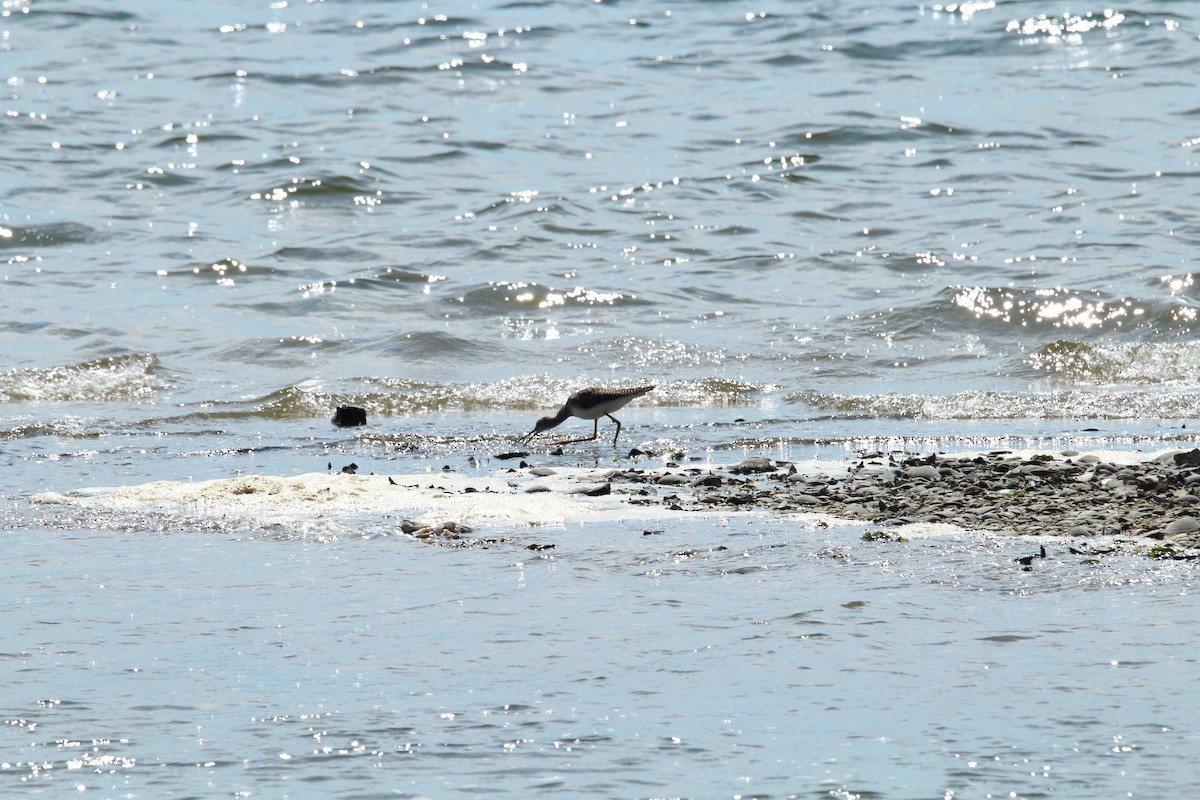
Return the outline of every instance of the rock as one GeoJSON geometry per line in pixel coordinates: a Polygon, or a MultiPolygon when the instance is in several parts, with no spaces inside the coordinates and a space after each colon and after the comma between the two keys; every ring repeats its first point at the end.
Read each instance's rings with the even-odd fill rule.
{"type": "Polygon", "coordinates": [[[537,477],[546,477],[557,474],[556,470],[548,467],[536,467],[529,470],[530,474],[537,477]]]}
{"type": "Polygon", "coordinates": [[[942,476],[936,467],[929,465],[913,466],[904,468],[904,474],[913,478],[920,478],[932,481],[940,480],[942,476]]]}
{"type": "Polygon", "coordinates": [[[366,410],[362,408],[353,406],[343,405],[337,407],[332,422],[335,426],[342,427],[350,427],[363,426],[367,424],[366,410]]]}
{"type": "Polygon", "coordinates": [[[721,486],[724,480],[718,475],[709,473],[709,474],[701,477],[692,482],[692,486],[721,486]]]}
{"type": "Polygon", "coordinates": [[[1178,518],[1166,526],[1164,534],[1172,536],[1190,533],[1200,530],[1200,523],[1194,517],[1185,515],[1178,518]]]}
{"type": "Polygon", "coordinates": [[[549,487],[548,487],[543,484],[535,484],[526,488],[525,491],[527,493],[546,493],[551,491],[549,487]]]}
{"type": "Polygon", "coordinates": [[[690,482],[688,476],[676,473],[669,473],[659,477],[655,482],[657,485],[669,485],[674,486],[687,484],[690,482]]]}
{"type": "Polygon", "coordinates": [[[747,459],[730,468],[730,472],[734,474],[751,474],[775,471],[776,467],[768,458],[760,456],[756,456],[747,459]]]}
{"type": "Polygon", "coordinates": [[[1200,449],[1194,449],[1190,451],[1177,453],[1173,455],[1174,463],[1178,466],[1200,466],[1200,449]]]}
{"type": "Polygon", "coordinates": [[[595,497],[609,495],[612,491],[610,483],[605,483],[595,486],[586,486],[575,489],[572,493],[595,497]]]}

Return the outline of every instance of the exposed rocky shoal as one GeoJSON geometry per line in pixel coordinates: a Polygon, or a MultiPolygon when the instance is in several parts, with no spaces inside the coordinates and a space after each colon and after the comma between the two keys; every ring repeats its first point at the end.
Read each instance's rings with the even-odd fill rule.
{"type": "Polygon", "coordinates": [[[802,474],[792,464],[757,456],[727,468],[691,467],[669,464],[667,469],[617,469],[604,474],[615,494],[630,494],[629,503],[661,503],[678,510],[752,509],[785,512],[813,512],[889,526],[917,523],[947,523],[969,530],[1024,535],[1058,535],[1074,537],[1121,536],[1160,540],[1162,555],[1179,557],[1200,545],[1200,449],[1131,464],[1109,463],[1096,456],[1070,452],[1022,457],[1003,451],[976,456],[929,455],[896,460],[884,454],[862,459],[842,475],[802,474]]]}

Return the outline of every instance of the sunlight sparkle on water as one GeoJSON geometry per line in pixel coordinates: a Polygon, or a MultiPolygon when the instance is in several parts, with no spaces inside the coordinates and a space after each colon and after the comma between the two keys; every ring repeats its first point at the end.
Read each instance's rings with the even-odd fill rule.
{"type": "Polygon", "coordinates": [[[1063,287],[1035,290],[1031,299],[1020,295],[1029,293],[1006,289],[1000,290],[983,287],[961,287],[953,300],[954,304],[971,312],[978,318],[989,317],[1005,322],[1018,322],[1022,325],[1048,323],[1056,327],[1098,328],[1111,323],[1119,327],[1128,316],[1142,316],[1145,310],[1133,306],[1132,301],[1123,298],[1115,303],[1109,303],[1101,299],[1089,300],[1063,287]]]}
{"type": "Polygon", "coordinates": [[[1043,14],[1020,21],[1011,20],[1006,27],[1006,32],[1016,32],[1026,36],[1044,36],[1047,40],[1059,38],[1067,39],[1069,34],[1072,42],[1077,41],[1080,35],[1098,28],[1110,30],[1116,27],[1125,20],[1125,16],[1118,11],[1106,9],[1099,18],[1090,11],[1082,16],[1065,13],[1060,16],[1047,16],[1043,14]]]}

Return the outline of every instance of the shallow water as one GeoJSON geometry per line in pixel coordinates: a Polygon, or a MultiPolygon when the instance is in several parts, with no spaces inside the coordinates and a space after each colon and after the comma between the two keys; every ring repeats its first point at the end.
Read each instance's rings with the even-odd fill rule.
{"type": "Polygon", "coordinates": [[[1196,447],[1200,138],[1195,82],[1200,21],[1191,3],[1075,8],[1055,18],[1043,3],[623,3],[129,2],[92,8],[14,0],[0,4],[4,160],[0,167],[0,528],[5,548],[0,757],[4,792],[59,794],[81,783],[97,796],[420,796],[585,793],[592,796],[1084,797],[1178,793],[1194,787],[1196,727],[1184,713],[1196,675],[1191,567],[1120,556],[1093,563],[1061,552],[1028,574],[1012,561],[1031,544],[965,536],[886,546],[860,542],[861,527],[814,529],[805,520],[759,516],[496,529],[507,542],[480,551],[430,548],[394,533],[395,518],[315,520],[291,527],[250,520],[63,511],[32,502],[36,493],[255,474],[288,476],[358,464],[360,473],[503,474],[494,456],[581,385],[657,385],[622,413],[621,447],[582,445],[542,464],[594,467],[622,464],[632,446],[701,464],[732,462],[750,454],[839,465],[863,453],[1010,449],[1154,451],[1196,447]],[[334,430],[328,420],[340,402],[367,408],[366,429],[334,430]]]}
{"type": "Polygon", "coordinates": [[[1197,651],[1190,642],[1192,574],[1130,558],[1092,560],[1059,553],[1025,573],[1011,558],[1030,544],[969,538],[865,546],[853,528],[814,530],[756,518],[654,525],[581,525],[526,533],[519,544],[471,550],[432,548],[391,536],[323,543],[179,533],[72,531],[7,534],[6,585],[19,587],[4,613],[15,647],[4,654],[10,698],[29,698],[11,709],[2,733],[9,790],[56,792],[77,784],[104,796],[154,796],[188,787],[196,796],[246,794],[359,797],[564,793],[597,796],[739,796],[776,797],[1087,796],[1117,790],[1144,797],[1187,788],[1197,733],[1181,694],[1195,672],[1197,651]],[[524,542],[557,545],[538,554],[523,549],[524,542]]]}

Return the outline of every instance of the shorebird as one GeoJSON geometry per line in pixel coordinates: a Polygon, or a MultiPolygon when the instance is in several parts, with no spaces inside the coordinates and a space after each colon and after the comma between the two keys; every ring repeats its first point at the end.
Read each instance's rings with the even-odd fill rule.
{"type": "Polygon", "coordinates": [[[598,438],[598,426],[600,417],[607,416],[617,425],[613,441],[615,447],[621,428],[621,422],[612,416],[612,412],[620,409],[633,399],[643,396],[655,388],[651,385],[636,388],[614,389],[590,387],[572,394],[558,412],[553,416],[542,417],[536,423],[532,431],[524,436],[521,440],[527,440],[542,432],[558,426],[569,417],[594,420],[594,431],[591,437],[572,439],[551,443],[556,446],[594,440],[598,438]]]}

